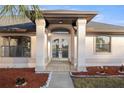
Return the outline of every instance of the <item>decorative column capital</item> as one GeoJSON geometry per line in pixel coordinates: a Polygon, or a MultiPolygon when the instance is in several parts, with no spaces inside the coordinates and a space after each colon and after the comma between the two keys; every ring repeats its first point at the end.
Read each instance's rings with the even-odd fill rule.
{"type": "Polygon", "coordinates": [[[46,22],[45,23],[45,19],[41,18],[43,19],[37,19],[35,20],[36,26],[45,26],[46,22]]]}
{"type": "Polygon", "coordinates": [[[82,24],[86,24],[87,22],[87,20],[83,18],[78,18],[76,24],[77,25],[82,24]]]}

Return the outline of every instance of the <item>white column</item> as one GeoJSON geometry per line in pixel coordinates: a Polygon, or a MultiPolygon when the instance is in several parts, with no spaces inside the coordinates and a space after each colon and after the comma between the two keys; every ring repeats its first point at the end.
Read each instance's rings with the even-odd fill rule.
{"type": "Polygon", "coordinates": [[[46,54],[45,59],[45,68],[47,66],[49,62],[49,59],[48,54],[49,56],[48,51],[48,29],[46,29],[45,32],[46,32],[45,35],[46,36],[45,39],[46,39],[45,42],[46,46],[45,44],[46,48],[44,49],[46,49],[45,56],[46,54]]]}
{"type": "Polygon", "coordinates": [[[74,68],[77,69],[77,63],[78,65],[77,60],[77,33],[74,37],[74,68]]]}
{"type": "Polygon", "coordinates": [[[35,71],[38,72],[44,71],[45,69],[46,54],[47,51],[46,50],[47,46],[46,48],[46,44],[47,38],[46,40],[45,26],[45,20],[43,19],[37,19],[35,20],[36,24],[36,66],[35,71]]]}
{"type": "Polygon", "coordinates": [[[72,62],[71,54],[72,56],[71,50],[71,46],[72,42],[71,44],[71,39],[72,37],[70,32],[68,39],[68,61],[72,62]]]}
{"type": "Polygon", "coordinates": [[[31,58],[35,59],[36,57],[36,36],[31,36],[31,58]]]}
{"type": "MultiPolygon", "coordinates": [[[[4,41],[1,35],[0,37],[0,46],[2,46],[4,41]]],[[[4,56],[1,48],[0,52],[0,56],[4,56]]]]}
{"type": "Polygon", "coordinates": [[[52,61],[51,60],[51,43],[49,39],[48,41],[48,62],[52,61]]]}
{"type": "Polygon", "coordinates": [[[75,36],[75,32],[72,28],[71,33],[71,60],[74,65],[75,65],[74,62],[75,50],[74,45],[75,41],[74,38],[75,36]]]}
{"type": "Polygon", "coordinates": [[[86,71],[85,62],[85,40],[86,36],[85,38],[86,34],[86,21],[87,23],[86,19],[80,18],[78,19],[77,20],[77,45],[78,43],[77,48],[77,64],[78,62],[77,67],[78,71],[86,71]]]}

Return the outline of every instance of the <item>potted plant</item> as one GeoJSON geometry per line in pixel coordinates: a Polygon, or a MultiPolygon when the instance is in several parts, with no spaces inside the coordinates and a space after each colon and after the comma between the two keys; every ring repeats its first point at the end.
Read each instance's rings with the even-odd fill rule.
{"type": "Polygon", "coordinates": [[[119,69],[119,73],[124,73],[124,65],[122,64],[119,69]]]}
{"type": "Polygon", "coordinates": [[[105,71],[107,68],[103,66],[100,66],[99,68],[99,72],[98,70],[97,74],[104,75],[107,73],[105,71]]]}
{"type": "Polygon", "coordinates": [[[16,87],[23,86],[25,86],[27,83],[25,79],[26,78],[18,77],[20,78],[16,78],[16,82],[14,83],[16,83],[16,87]]]}

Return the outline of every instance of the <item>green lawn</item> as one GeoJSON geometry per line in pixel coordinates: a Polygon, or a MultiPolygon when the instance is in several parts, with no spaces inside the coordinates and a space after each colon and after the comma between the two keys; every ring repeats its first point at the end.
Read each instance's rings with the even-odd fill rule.
{"type": "Polygon", "coordinates": [[[124,88],[124,78],[114,77],[108,77],[106,78],[73,78],[74,86],[77,88],[124,88]]]}

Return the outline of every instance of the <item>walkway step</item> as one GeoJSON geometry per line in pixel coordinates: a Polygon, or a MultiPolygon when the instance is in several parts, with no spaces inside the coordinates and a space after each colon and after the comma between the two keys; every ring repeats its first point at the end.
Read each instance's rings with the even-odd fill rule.
{"type": "Polygon", "coordinates": [[[74,88],[72,80],[69,74],[69,72],[53,72],[51,78],[49,85],[49,88],[74,88]]]}
{"type": "Polygon", "coordinates": [[[68,62],[60,62],[54,61],[56,62],[51,62],[47,65],[46,70],[47,71],[74,71],[74,66],[68,62]]]}

